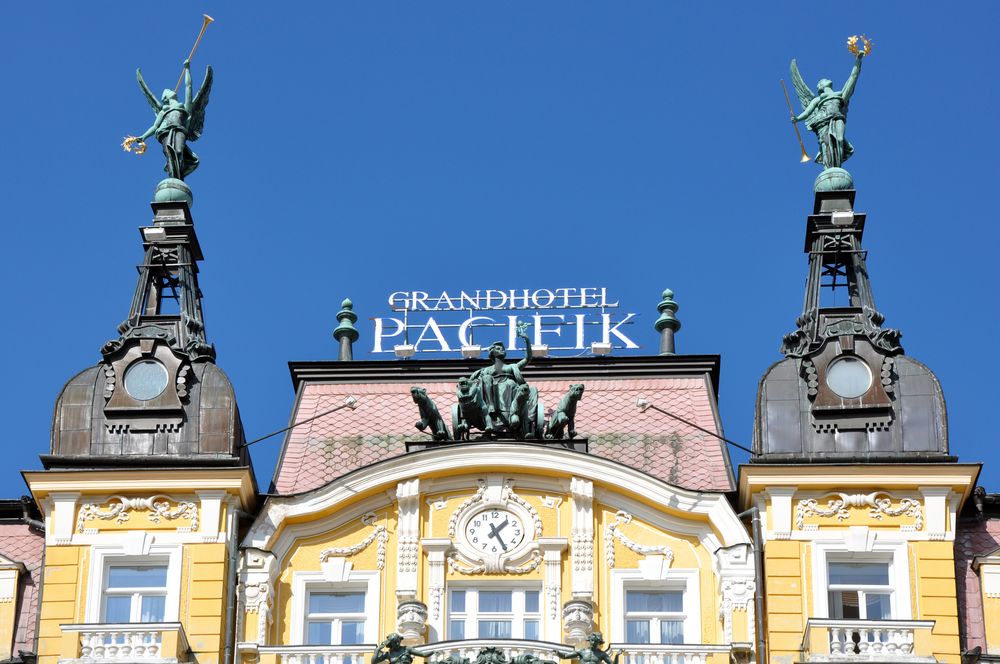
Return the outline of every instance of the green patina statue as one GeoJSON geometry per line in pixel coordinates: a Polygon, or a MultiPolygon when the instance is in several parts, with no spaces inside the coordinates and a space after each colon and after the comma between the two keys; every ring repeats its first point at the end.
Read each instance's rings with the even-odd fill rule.
{"type": "Polygon", "coordinates": [[[169,178],[182,180],[198,167],[199,159],[186,143],[199,139],[204,126],[205,109],[207,105],[213,81],[213,68],[208,65],[203,84],[197,94],[192,97],[192,83],[190,71],[190,60],[184,60],[184,102],[179,101],[175,92],[169,89],[165,89],[158,100],[145,82],[138,68],[136,74],[140,88],[156,115],[153,125],[137,139],[140,143],[150,136],[155,136],[161,143],[166,161],[164,169],[169,178]]]}
{"type": "Polygon", "coordinates": [[[804,81],[800,73],[795,59],[791,60],[790,70],[792,83],[803,110],[797,116],[792,112],[791,119],[793,123],[803,122],[808,129],[816,134],[819,148],[814,160],[825,167],[816,183],[816,191],[853,188],[852,178],[842,167],[843,163],[853,155],[854,149],[845,136],[845,127],[849,104],[859,76],[863,59],[870,49],[870,44],[866,40],[864,49],[852,49],[856,54],[855,63],[847,80],[841,90],[834,90],[832,80],[824,78],[817,83],[815,95],[804,81]]]}
{"type": "Polygon", "coordinates": [[[383,641],[376,646],[373,656],[371,660],[371,664],[378,664],[385,661],[389,664],[412,664],[414,657],[419,657],[426,658],[431,656],[431,652],[427,652],[408,646],[402,644],[403,639],[401,635],[397,633],[390,633],[383,641]]]}
{"type": "Polygon", "coordinates": [[[599,646],[604,644],[603,636],[601,632],[595,631],[588,636],[588,645],[573,651],[555,651],[558,656],[562,659],[578,659],[581,664],[617,664],[622,653],[620,651],[615,654],[613,658],[609,657],[610,645],[606,651],[599,646]]]}

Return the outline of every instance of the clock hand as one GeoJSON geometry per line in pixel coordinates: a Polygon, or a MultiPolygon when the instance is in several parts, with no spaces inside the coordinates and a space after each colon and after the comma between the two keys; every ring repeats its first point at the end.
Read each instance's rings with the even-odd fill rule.
{"type": "Polygon", "coordinates": [[[506,518],[505,521],[498,527],[493,524],[489,524],[490,528],[490,533],[487,535],[490,537],[496,539],[504,551],[507,551],[507,547],[500,536],[499,531],[503,529],[507,525],[508,521],[506,518]]]}

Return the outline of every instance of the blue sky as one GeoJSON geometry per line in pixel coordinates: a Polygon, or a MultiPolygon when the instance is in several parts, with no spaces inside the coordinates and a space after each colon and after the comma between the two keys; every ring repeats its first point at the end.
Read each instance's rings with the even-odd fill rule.
{"type": "MultiPolygon", "coordinates": [[[[5,156],[0,164],[7,250],[0,271],[5,288],[3,414],[7,462],[0,474],[0,496],[25,492],[18,470],[39,467],[37,455],[47,451],[53,402],[65,379],[99,359],[99,350],[127,313],[141,251],[136,227],[149,222],[151,190],[163,176],[158,145],[140,159],[119,150],[122,136],[143,132],[153,119],[133,80],[138,65],[154,90],[173,86],[205,12],[215,17],[195,59],[196,81],[210,62],[217,73],[203,137],[195,146],[203,165],[188,179],[196,198],[193,214],[206,257],[201,274],[209,336],[236,387],[248,439],[285,426],[293,397],[286,362],[336,358],[332,331],[341,298],[350,296],[361,318],[358,351],[372,348],[371,317],[389,315],[386,298],[391,291],[603,286],[639,317],[629,334],[649,353],[656,353],[655,310],[662,288],[671,287],[681,307],[678,351],[722,355],[721,410],[727,437],[750,444],[757,383],[799,313],[806,268],[802,242],[817,165],[801,165],[779,82],[796,56],[808,83],[824,75],[841,85],[853,62],[844,45],[847,36],[864,31],[876,41],[852,103],[847,133],[857,152],[847,164],[858,186],[857,209],[868,213],[865,241],[877,304],[912,355],[937,371],[948,401],[951,448],[963,461],[986,461],[981,483],[1000,491],[1000,457],[992,430],[998,313],[993,303],[998,138],[989,121],[997,104],[995,27],[1000,19],[997,3],[803,3],[553,2],[176,3],[161,16],[155,3],[19,3],[8,7],[0,32],[6,51],[5,156]]],[[[281,438],[254,445],[254,463],[266,489],[281,438]]]]}

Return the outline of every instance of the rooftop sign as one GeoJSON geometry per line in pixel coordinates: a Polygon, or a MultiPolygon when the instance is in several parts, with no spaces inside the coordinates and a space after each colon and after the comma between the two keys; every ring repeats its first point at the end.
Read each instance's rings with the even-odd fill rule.
{"type": "Polygon", "coordinates": [[[516,349],[518,324],[529,324],[533,349],[542,357],[550,351],[570,351],[608,354],[613,348],[634,349],[640,347],[622,332],[621,326],[631,324],[636,314],[619,312],[619,302],[610,298],[604,287],[580,287],[576,288],[484,290],[431,293],[423,291],[398,291],[388,295],[388,304],[395,316],[374,318],[374,353],[393,353],[398,357],[409,357],[419,352],[460,352],[467,357],[479,357],[482,348],[498,341],[516,349]]]}

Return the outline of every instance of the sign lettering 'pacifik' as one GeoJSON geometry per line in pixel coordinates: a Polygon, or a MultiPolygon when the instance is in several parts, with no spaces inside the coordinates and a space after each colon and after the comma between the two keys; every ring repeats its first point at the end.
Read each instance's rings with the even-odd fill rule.
{"type": "Polygon", "coordinates": [[[374,338],[373,353],[393,353],[398,345],[412,344],[414,352],[449,352],[476,345],[486,346],[495,341],[504,341],[508,348],[517,348],[517,321],[531,323],[533,346],[547,346],[550,350],[581,351],[589,349],[592,342],[611,344],[616,348],[635,349],[639,347],[620,328],[632,322],[636,314],[617,315],[619,302],[610,300],[606,288],[579,288],[488,290],[430,293],[422,291],[397,291],[388,296],[389,308],[402,316],[374,317],[374,338]]]}

